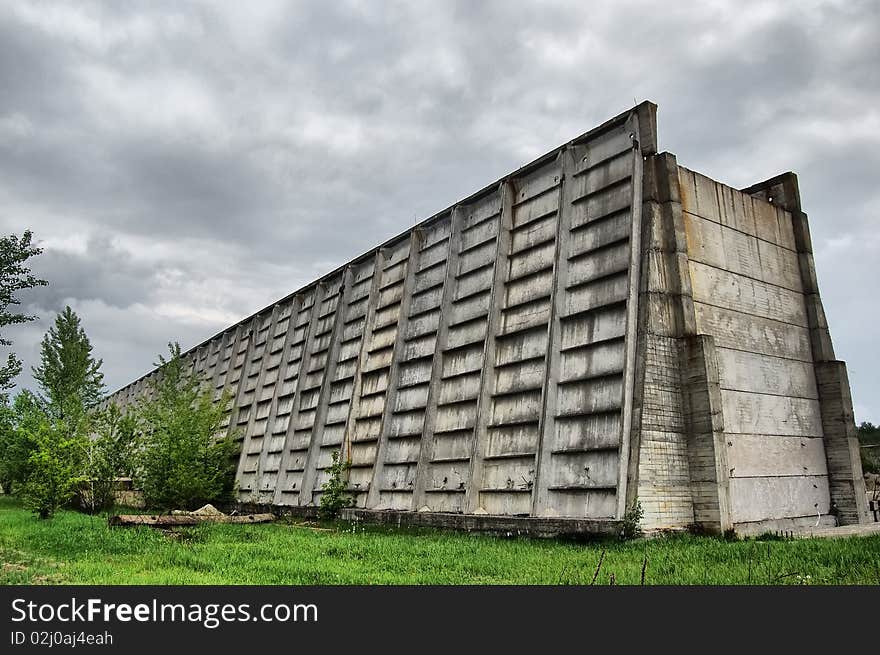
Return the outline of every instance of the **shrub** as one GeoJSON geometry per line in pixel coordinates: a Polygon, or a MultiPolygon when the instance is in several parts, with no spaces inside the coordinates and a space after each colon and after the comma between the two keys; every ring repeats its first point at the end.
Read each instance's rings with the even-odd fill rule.
{"type": "Polygon", "coordinates": [[[114,506],[114,490],[117,478],[130,473],[132,452],[135,440],[136,428],[136,420],[132,415],[123,413],[116,404],[110,404],[106,409],[96,412],[92,418],[92,435],[84,447],[83,480],[78,493],[79,506],[87,512],[95,513],[114,506]]]}
{"type": "Polygon", "coordinates": [[[67,503],[74,495],[77,487],[82,481],[81,469],[85,437],[70,431],[63,421],[43,420],[32,435],[35,446],[29,456],[29,470],[23,491],[25,505],[43,519],[50,518],[58,508],[67,503]]]}
{"type": "Polygon", "coordinates": [[[642,536],[642,532],[640,523],[644,515],[643,509],[638,499],[635,499],[630,507],[625,513],[622,520],[621,540],[631,540],[642,536]]]}
{"type": "Polygon", "coordinates": [[[206,503],[223,503],[233,499],[237,446],[231,435],[220,436],[221,426],[230,397],[226,394],[215,404],[210,390],[201,391],[198,377],[185,371],[178,344],[169,344],[171,357],[167,360],[160,355],[159,370],[152,383],[152,398],[140,407],[139,414],[143,422],[141,450],[137,458],[136,477],[143,492],[147,506],[163,509],[194,509],[206,503]]]}
{"type": "Polygon", "coordinates": [[[339,451],[333,451],[332,456],[332,464],[326,469],[330,477],[324,483],[321,488],[322,492],[319,512],[322,518],[329,519],[335,519],[343,508],[351,507],[353,500],[346,490],[347,484],[345,477],[351,466],[350,460],[342,461],[339,451]]]}

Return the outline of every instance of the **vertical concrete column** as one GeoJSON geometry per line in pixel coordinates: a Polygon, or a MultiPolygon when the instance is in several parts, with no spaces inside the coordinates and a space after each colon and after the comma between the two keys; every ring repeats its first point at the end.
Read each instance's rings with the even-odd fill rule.
{"type": "MultiPolygon", "coordinates": [[[[260,361],[260,368],[254,391],[254,397],[250,404],[251,409],[248,416],[248,420],[245,426],[236,478],[236,480],[241,481],[244,468],[250,449],[256,414],[256,407],[259,401],[258,396],[262,388],[269,359],[268,352],[268,345],[271,341],[271,336],[269,336],[260,361]]],[[[269,327],[269,335],[274,331],[280,310],[277,304],[272,309],[269,327]]],[[[252,356],[254,345],[254,339],[252,339],[247,355],[248,361],[252,356]]],[[[254,319],[254,329],[259,330],[258,317],[254,319]]],[[[259,476],[259,463],[255,475],[259,476]]],[[[239,393],[243,393],[240,386],[239,393]]],[[[265,439],[265,432],[263,438],[265,439]]]]}
{"type": "Polygon", "coordinates": [[[865,485],[853,412],[851,395],[845,363],[841,361],[815,362],[815,367],[822,419],[826,460],[828,469],[830,494],[833,506],[836,511],[839,525],[870,523],[865,485]]]}
{"type": "Polygon", "coordinates": [[[425,491],[428,478],[427,468],[433,458],[434,450],[434,434],[437,412],[437,393],[442,372],[442,354],[448,342],[449,323],[451,316],[452,301],[455,289],[455,277],[458,267],[458,256],[461,249],[463,213],[461,206],[457,204],[452,211],[448,253],[440,305],[440,315],[436,338],[435,357],[433,361],[426,405],[419,459],[417,466],[416,481],[412,509],[419,510],[425,505],[426,497],[425,491]]]}
{"type": "Polygon", "coordinates": [[[273,504],[282,506],[284,498],[283,491],[287,482],[288,473],[287,469],[291,456],[291,438],[298,420],[301,397],[303,376],[311,356],[313,340],[312,336],[319,319],[320,312],[322,283],[317,283],[314,288],[310,319],[304,337],[302,355],[299,364],[297,379],[297,387],[294,394],[290,417],[285,436],[285,441],[279,467],[274,494],[273,504]]]}
{"type": "MultiPolygon", "coordinates": [[[[288,319],[288,325],[282,347],[282,354],[277,379],[273,391],[273,395],[267,420],[267,430],[264,438],[257,470],[258,475],[256,484],[259,488],[260,476],[268,463],[269,451],[273,436],[272,431],[277,415],[279,396],[288,364],[288,359],[292,343],[292,336],[295,332],[296,317],[302,303],[302,296],[300,295],[290,300],[290,311],[288,319]]],[[[268,489],[262,490],[257,487],[256,492],[271,491],[268,489]]]]}
{"type": "Polygon", "coordinates": [[[221,373],[225,351],[231,343],[234,352],[241,326],[240,325],[227,330],[222,336],[217,361],[214,368],[211,384],[211,392],[216,398],[218,390],[218,386],[222,377],[223,381],[223,388],[224,390],[228,380],[228,368],[225,373],[221,373]]]}
{"type": "Polygon", "coordinates": [[[491,419],[492,407],[492,395],[495,382],[496,336],[500,329],[505,289],[505,283],[508,273],[511,242],[511,232],[513,225],[513,205],[516,193],[511,179],[506,179],[501,184],[501,214],[499,220],[499,233],[497,239],[497,253],[493,273],[487,321],[487,332],[483,354],[483,369],[481,375],[473,442],[470,449],[471,457],[464,508],[465,513],[487,513],[481,508],[480,489],[482,482],[482,472],[488,433],[487,427],[491,419]]]}
{"type": "Polygon", "coordinates": [[[367,508],[376,508],[381,499],[381,484],[384,466],[384,462],[390,430],[389,414],[393,412],[400,379],[400,362],[403,351],[415,277],[418,266],[423,235],[420,229],[416,228],[411,233],[409,251],[399,313],[399,319],[389,374],[388,385],[382,417],[380,435],[370,488],[368,493],[367,508]]]}
{"type": "Polygon", "coordinates": [[[688,456],[694,519],[695,523],[712,531],[723,532],[731,528],[729,470],[718,366],[713,337],[703,334],[688,337],[685,342],[684,356],[685,360],[682,371],[685,396],[685,415],[688,426],[688,456]]]}
{"type": "Polygon", "coordinates": [[[548,323],[547,351],[542,392],[542,407],[539,429],[540,437],[536,453],[535,478],[532,494],[532,516],[546,516],[553,511],[549,503],[550,467],[552,462],[551,453],[556,424],[558,386],[561,363],[560,343],[561,335],[560,315],[568,279],[568,265],[574,161],[582,157],[585,148],[569,147],[559,153],[558,159],[561,176],[557,219],[550,315],[548,323]]]}
{"type": "Polygon", "coordinates": [[[643,188],[642,266],[639,307],[639,338],[630,450],[628,503],[638,497],[643,506],[645,527],[684,527],[695,522],[710,530],[721,531],[730,526],[728,473],[716,360],[712,341],[698,336],[692,291],[676,158],[668,152],[648,157],[644,167],[643,188]],[[713,416],[708,422],[700,420],[700,410],[713,416]]]}
{"type": "Polygon", "coordinates": [[[378,248],[374,256],[373,273],[368,301],[360,352],[354,378],[354,383],[345,430],[345,435],[342,450],[342,455],[345,460],[351,460],[351,438],[355,422],[355,411],[358,407],[362,393],[363,381],[362,371],[368,355],[368,347],[372,337],[376,310],[378,305],[379,291],[381,284],[384,256],[381,248],[378,248]]]}
{"type": "Polygon", "coordinates": [[[818,286],[807,215],[802,210],[797,177],[793,172],[787,172],[743,190],[747,194],[761,198],[789,212],[791,217],[809,325],[811,345],[819,399],[832,509],[836,512],[839,525],[866,523],[869,519],[864,480],[855,425],[850,388],[845,363],[836,360],[818,286]]]}
{"type": "Polygon", "coordinates": [[[632,183],[629,285],[627,303],[624,390],[619,453],[617,494],[617,517],[622,519],[631,502],[630,495],[630,472],[631,440],[636,417],[635,402],[639,365],[637,351],[639,340],[639,304],[641,293],[641,280],[644,167],[643,151],[656,152],[656,107],[647,106],[645,110],[636,112],[630,120],[633,135],[639,135],[639,139],[633,139],[632,160],[632,183]],[[640,124],[644,121],[649,124],[646,128],[640,124]],[[648,143],[642,140],[648,138],[648,143]]]}
{"type": "Polygon", "coordinates": [[[349,264],[345,269],[339,293],[339,299],[335,312],[328,353],[316,407],[316,413],[312,428],[311,436],[299,501],[299,505],[312,505],[318,455],[320,451],[323,439],[322,432],[327,415],[330,390],[338,359],[342,328],[344,324],[344,318],[351,292],[353,273],[352,268],[349,264]]]}
{"type": "MultiPolygon", "coordinates": [[[[243,326],[232,352],[232,356],[229,368],[227,372],[227,387],[231,382],[231,378],[234,371],[240,345],[242,339],[247,338],[248,340],[238,379],[235,383],[237,388],[231,400],[231,406],[228,413],[229,421],[227,428],[227,435],[233,435],[240,411],[240,405],[243,393],[244,381],[248,374],[250,363],[250,358],[253,350],[255,333],[258,327],[258,317],[255,317],[243,326]]],[[[240,456],[244,455],[243,447],[240,451],[240,456]]]]}

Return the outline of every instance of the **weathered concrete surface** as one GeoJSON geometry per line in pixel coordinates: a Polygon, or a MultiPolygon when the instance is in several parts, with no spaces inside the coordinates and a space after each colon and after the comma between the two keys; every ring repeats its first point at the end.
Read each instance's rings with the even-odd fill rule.
{"type": "MultiPolygon", "coordinates": [[[[536,526],[556,517],[586,531],[621,519],[637,498],[643,506],[645,528],[755,529],[810,520],[857,523],[866,520],[845,370],[835,361],[816,283],[807,223],[792,178],[783,176],[741,192],[679,166],[673,154],[657,152],[655,105],[643,103],[489,186],[186,353],[187,360],[218,400],[225,391],[233,397],[224,428],[242,442],[238,476],[240,501],[303,509],[317,507],[334,451],[352,461],[347,481],[358,511],[402,521],[437,521],[467,529],[488,517],[531,517],[536,526]]],[[[112,400],[124,405],[145,396],[153,373],[114,394],[112,400]]]]}

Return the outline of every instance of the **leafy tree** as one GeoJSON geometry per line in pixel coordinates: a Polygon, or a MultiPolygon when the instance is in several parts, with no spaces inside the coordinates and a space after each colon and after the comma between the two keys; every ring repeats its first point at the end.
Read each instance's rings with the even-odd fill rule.
{"type": "MultiPolygon", "coordinates": [[[[0,330],[9,325],[25,323],[36,318],[19,312],[10,311],[10,307],[21,304],[16,292],[39,286],[47,285],[47,281],[34,277],[26,264],[28,259],[41,253],[41,249],[32,245],[32,233],[26,230],[21,237],[14,234],[0,238],[0,330]]],[[[13,353],[9,353],[6,364],[0,367],[0,393],[5,393],[12,388],[14,379],[21,371],[21,362],[13,353]]],[[[0,346],[11,346],[13,342],[0,336],[0,346]]]]}
{"type": "Polygon", "coordinates": [[[46,417],[39,401],[29,390],[24,390],[16,396],[13,406],[9,406],[5,398],[0,398],[0,483],[6,493],[18,492],[30,474],[31,468],[30,455],[38,447],[34,435],[46,417]]]}
{"type": "Polygon", "coordinates": [[[42,392],[40,399],[46,407],[47,414],[53,418],[63,420],[72,425],[81,419],[87,411],[97,407],[104,395],[103,374],[99,371],[103,361],[92,356],[92,346],[75,312],[68,305],[56,318],[55,323],[43,338],[41,348],[40,365],[32,369],[34,378],[40,385],[42,392]]]}
{"type": "Polygon", "coordinates": [[[863,422],[857,426],[857,434],[860,442],[864,444],[880,444],[880,426],[876,426],[870,422],[863,422]]]}
{"type": "Polygon", "coordinates": [[[857,428],[857,433],[861,446],[860,450],[863,472],[867,473],[880,474],[880,426],[876,426],[869,422],[862,422],[857,428]]]}
{"type": "Polygon", "coordinates": [[[91,424],[91,437],[84,443],[83,466],[83,481],[78,494],[80,507],[91,513],[95,513],[113,506],[116,478],[130,472],[137,425],[134,415],[123,413],[116,404],[112,402],[106,409],[93,413],[91,424]]]}
{"type": "Polygon", "coordinates": [[[83,449],[88,440],[86,436],[73,430],[62,421],[44,418],[31,434],[36,446],[29,455],[29,473],[24,486],[24,497],[25,505],[43,519],[50,518],[58,508],[64,505],[75,495],[77,488],[83,481],[82,470],[83,449]]]}
{"type": "Polygon", "coordinates": [[[159,356],[159,370],[152,384],[152,397],[141,406],[140,414],[145,426],[137,474],[148,506],[166,509],[177,508],[192,509],[209,502],[224,502],[232,499],[234,490],[236,444],[230,435],[217,438],[230,396],[226,396],[217,403],[213,402],[211,390],[201,390],[197,375],[187,372],[178,343],[169,344],[170,359],[159,356]]]}
{"type": "Polygon", "coordinates": [[[321,487],[322,492],[319,513],[322,518],[329,519],[334,519],[338,517],[342,509],[352,506],[353,500],[347,490],[347,484],[346,475],[351,466],[351,460],[342,460],[339,451],[333,451],[331,465],[327,468],[328,478],[321,487]]]}

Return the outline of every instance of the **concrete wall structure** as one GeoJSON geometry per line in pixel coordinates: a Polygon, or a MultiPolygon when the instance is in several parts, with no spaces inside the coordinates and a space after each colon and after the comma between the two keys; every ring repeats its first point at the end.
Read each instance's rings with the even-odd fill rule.
{"type": "MultiPolygon", "coordinates": [[[[673,155],[657,152],[656,106],[643,103],[517,171],[187,352],[185,357],[217,399],[230,392],[226,429],[242,443],[237,476],[241,501],[291,507],[315,507],[335,450],[351,461],[348,486],[363,512],[393,511],[438,516],[531,517],[542,526],[556,517],[586,531],[616,524],[636,499],[643,505],[645,528],[680,528],[695,524],[710,530],[758,531],[806,525],[865,522],[867,511],[845,366],[835,360],[816,282],[807,224],[792,173],[739,192],[678,165],[673,155]]],[[[111,400],[125,406],[147,395],[153,372],[112,395],[111,400]]]]}

